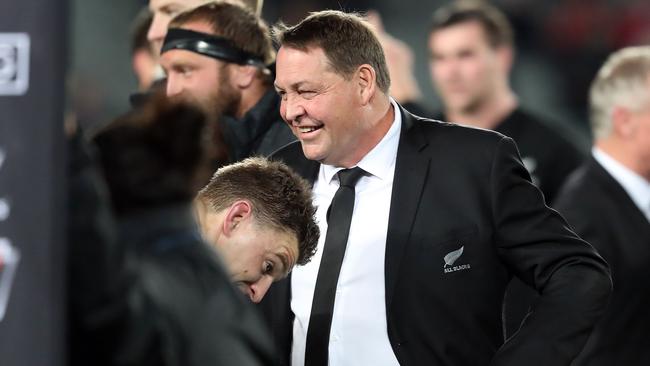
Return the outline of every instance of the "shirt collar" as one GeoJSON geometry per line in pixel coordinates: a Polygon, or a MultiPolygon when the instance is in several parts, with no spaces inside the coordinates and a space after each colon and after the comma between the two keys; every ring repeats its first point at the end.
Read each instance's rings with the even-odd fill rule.
{"type": "MultiPolygon", "coordinates": [[[[380,141],[369,153],[365,155],[357,165],[369,174],[382,180],[391,179],[393,175],[400,135],[402,122],[401,110],[394,99],[390,97],[391,106],[394,111],[394,119],[391,126],[388,131],[380,141]]],[[[338,171],[345,169],[343,168],[329,165],[321,164],[321,171],[319,175],[329,184],[338,171]]]]}
{"type": "Polygon", "coordinates": [[[598,162],[624,189],[634,202],[650,221],[650,182],[635,172],[625,166],[597,147],[592,148],[592,154],[598,162]]]}

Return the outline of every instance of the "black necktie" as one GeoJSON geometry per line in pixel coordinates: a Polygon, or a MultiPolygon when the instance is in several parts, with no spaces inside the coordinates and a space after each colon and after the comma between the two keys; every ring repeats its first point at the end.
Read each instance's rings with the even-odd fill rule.
{"type": "Polygon", "coordinates": [[[340,185],[334,196],[328,211],[328,227],[322,256],[317,277],[306,341],[305,360],[305,366],[328,366],[328,352],[330,331],[337,284],[340,270],[344,256],[349,233],[355,198],[355,184],[365,172],[360,168],[343,169],[337,173],[340,185]]]}

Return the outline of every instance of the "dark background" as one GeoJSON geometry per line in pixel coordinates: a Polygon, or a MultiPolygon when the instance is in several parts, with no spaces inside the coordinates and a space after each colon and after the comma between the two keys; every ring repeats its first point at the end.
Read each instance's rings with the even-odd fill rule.
{"type": "MultiPolygon", "coordinates": [[[[136,82],[131,70],[129,50],[130,23],[138,12],[147,2],[143,0],[0,0],[0,32],[27,32],[31,38],[30,83],[26,94],[19,96],[0,96],[0,148],[6,155],[4,164],[0,168],[0,199],[11,205],[8,218],[0,217],[0,237],[8,238],[22,253],[5,319],[0,322],[0,366],[64,365],[64,333],[63,242],[64,214],[63,116],[74,117],[89,130],[101,125],[128,110],[128,95],[136,89],[136,82]]],[[[493,2],[508,14],[517,32],[517,58],[512,82],[523,104],[574,130],[576,142],[585,145],[588,141],[586,100],[588,87],[596,71],[609,53],[621,47],[650,42],[650,2],[646,0],[502,0],[493,2]]],[[[406,42],[415,52],[417,78],[426,103],[434,109],[439,103],[430,83],[426,45],[429,18],[434,9],[446,1],[387,0],[363,1],[266,0],[263,17],[271,24],[280,19],[292,25],[309,11],[327,8],[363,11],[372,7],[382,14],[387,31],[406,42]]]]}
{"type": "Polygon", "coordinates": [[[10,207],[8,216],[0,220],[0,236],[8,239],[21,251],[21,259],[15,277],[5,317],[0,323],[0,366],[50,365],[55,366],[63,365],[64,335],[63,241],[64,215],[63,125],[64,85],[68,14],[65,0],[38,0],[4,1],[0,2],[0,33],[24,32],[29,34],[31,41],[28,89],[24,95],[0,95],[0,146],[6,157],[0,169],[0,196],[10,207]]]}

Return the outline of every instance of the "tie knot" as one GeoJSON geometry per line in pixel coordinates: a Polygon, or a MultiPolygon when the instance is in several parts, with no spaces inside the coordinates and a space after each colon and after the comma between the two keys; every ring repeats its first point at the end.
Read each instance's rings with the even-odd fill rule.
{"type": "Polygon", "coordinates": [[[357,182],[365,172],[364,170],[358,167],[356,167],[349,169],[344,169],[338,172],[337,175],[341,186],[345,186],[349,187],[354,188],[357,182]]]}

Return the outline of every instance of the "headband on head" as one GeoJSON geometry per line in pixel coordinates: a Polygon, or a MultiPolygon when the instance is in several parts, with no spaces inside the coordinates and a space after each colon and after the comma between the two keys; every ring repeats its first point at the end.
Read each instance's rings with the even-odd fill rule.
{"type": "Polygon", "coordinates": [[[169,28],[162,47],[161,54],[173,49],[177,49],[186,50],[210,57],[241,65],[250,65],[262,68],[266,68],[266,66],[261,58],[244,51],[233,45],[231,41],[225,38],[213,35],[180,28],[169,28]]]}

